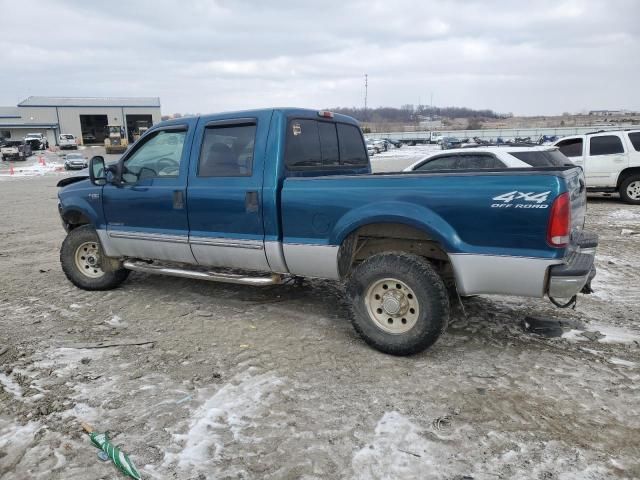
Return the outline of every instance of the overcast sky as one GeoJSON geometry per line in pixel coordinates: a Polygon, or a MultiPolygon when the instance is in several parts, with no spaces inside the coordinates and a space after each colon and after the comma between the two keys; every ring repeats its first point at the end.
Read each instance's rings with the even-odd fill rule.
{"type": "Polygon", "coordinates": [[[296,106],[307,107],[362,106],[364,102],[364,73],[369,74],[369,106],[395,106],[421,103],[442,106],[462,106],[523,114],[553,114],[594,109],[640,109],[640,0],[513,1],[471,0],[304,1],[196,0],[165,1],[159,0],[97,2],[81,0],[54,1],[0,0],[0,105],[10,106],[30,95],[75,96],[160,96],[163,112],[211,112],[269,106],[296,106]]]}

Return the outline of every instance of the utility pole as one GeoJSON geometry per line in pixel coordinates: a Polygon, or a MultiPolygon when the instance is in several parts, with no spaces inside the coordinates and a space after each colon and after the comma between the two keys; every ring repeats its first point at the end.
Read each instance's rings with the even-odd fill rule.
{"type": "Polygon", "coordinates": [[[364,115],[366,120],[367,107],[368,87],[368,74],[365,74],[365,87],[364,106],[364,115]]]}

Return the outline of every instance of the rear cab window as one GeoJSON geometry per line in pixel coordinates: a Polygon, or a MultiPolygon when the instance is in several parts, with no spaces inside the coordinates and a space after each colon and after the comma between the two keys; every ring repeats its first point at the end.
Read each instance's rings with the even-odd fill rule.
{"type": "Polygon", "coordinates": [[[315,171],[330,170],[351,167],[368,167],[369,163],[365,144],[360,129],[356,126],[343,123],[310,119],[292,119],[288,123],[285,152],[285,164],[288,171],[302,170],[311,170],[315,171]]]}

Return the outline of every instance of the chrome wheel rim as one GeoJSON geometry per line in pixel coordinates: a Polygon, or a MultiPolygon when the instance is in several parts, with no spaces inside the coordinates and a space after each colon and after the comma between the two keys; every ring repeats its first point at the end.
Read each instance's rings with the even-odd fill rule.
{"type": "Polygon", "coordinates": [[[627,186],[626,191],[627,194],[631,199],[636,200],[640,200],[640,181],[633,181],[627,186]]]}
{"type": "Polygon", "coordinates": [[[104,272],[100,266],[100,248],[98,242],[85,242],[78,247],[75,254],[75,263],[78,270],[84,275],[90,278],[99,278],[103,276],[104,272]]]}
{"type": "Polygon", "coordinates": [[[388,333],[395,334],[402,334],[407,332],[415,326],[420,313],[419,304],[415,292],[405,283],[395,278],[386,278],[374,282],[368,289],[365,296],[365,302],[369,316],[378,328],[388,333]]]}

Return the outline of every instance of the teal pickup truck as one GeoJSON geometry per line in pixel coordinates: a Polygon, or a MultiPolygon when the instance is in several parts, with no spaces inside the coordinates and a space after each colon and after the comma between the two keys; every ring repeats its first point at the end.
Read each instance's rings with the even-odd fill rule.
{"type": "Polygon", "coordinates": [[[583,231],[586,206],[584,178],[581,168],[569,167],[413,172],[372,174],[363,135],[355,119],[329,112],[298,109],[266,109],[183,118],[152,126],[122,157],[116,165],[106,167],[102,156],[91,159],[88,177],[69,178],[59,182],[59,212],[68,234],[61,249],[62,268],[71,282],[87,291],[116,288],[133,271],[260,286],[277,284],[289,277],[316,277],[345,282],[352,304],[352,322],[365,341],[379,350],[396,355],[414,354],[432,345],[447,326],[450,295],[493,294],[551,298],[557,304],[589,290],[598,238],[583,231]]]}

